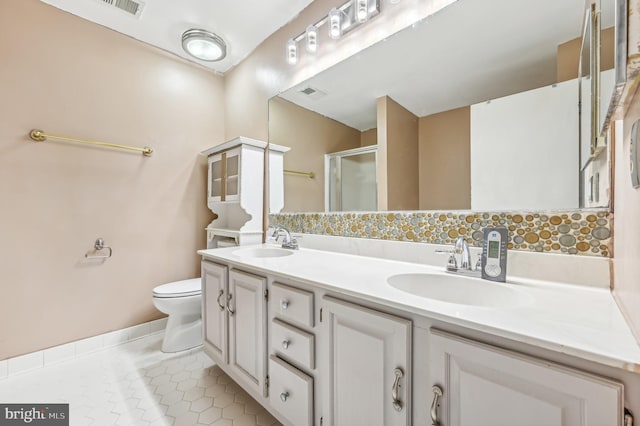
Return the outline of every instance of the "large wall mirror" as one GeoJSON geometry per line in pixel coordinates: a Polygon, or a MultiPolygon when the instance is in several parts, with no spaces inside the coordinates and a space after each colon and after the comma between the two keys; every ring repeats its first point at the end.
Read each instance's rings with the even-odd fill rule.
{"type": "MultiPolygon", "coordinates": [[[[269,138],[272,143],[291,147],[284,160],[285,169],[298,173],[285,174],[285,212],[321,212],[347,205],[349,211],[371,210],[372,199],[378,210],[463,210],[486,211],[517,210],[563,210],[608,206],[608,172],[600,170],[599,199],[586,196],[585,164],[581,159],[579,112],[579,69],[586,0],[493,0],[489,2],[459,0],[443,10],[269,100],[269,138]],[[373,178],[375,194],[365,196],[362,209],[354,203],[364,181],[369,192],[373,178]],[[365,146],[368,157],[356,157],[365,146]],[[337,199],[351,193],[349,200],[337,199]]],[[[601,4],[602,49],[603,67],[613,68],[615,8],[614,0],[606,0],[601,4]]],[[[603,167],[610,167],[607,158],[603,167]]]]}

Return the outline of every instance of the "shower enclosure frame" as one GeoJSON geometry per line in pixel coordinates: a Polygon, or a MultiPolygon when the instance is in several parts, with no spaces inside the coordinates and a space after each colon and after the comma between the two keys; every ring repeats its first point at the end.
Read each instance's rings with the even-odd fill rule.
{"type": "MultiPolygon", "coordinates": [[[[353,149],[330,153],[324,155],[324,172],[325,180],[324,184],[325,188],[325,200],[324,204],[325,208],[325,212],[335,212],[344,211],[342,208],[342,178],[341,174],[342,168],[341,162],[343,158],[351,157],[369,153],[374,153],[374,161],[376,165],[376,175],[377,173],[378,149],[378,145],[376,144],[353,149]],[[338,205],[338,209],[331,210],[331,160],[335,158],[336,162],[336,198],[338,205]]],[[[376,193],[376,209],[377,211],[377,191],[376,193]]],[[[377,188],[377,175],[376,176],[376,190],[377,188]]]]}

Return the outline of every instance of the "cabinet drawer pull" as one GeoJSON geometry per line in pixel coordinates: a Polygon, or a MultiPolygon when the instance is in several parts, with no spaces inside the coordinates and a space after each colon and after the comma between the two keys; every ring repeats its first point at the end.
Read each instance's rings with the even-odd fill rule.
{"type": "Polygon", "coordinates": [[[224,290],[221,289],[219,292],[218,296],[216,300],[219,307],[222,312],[225,308],[224,304],[221,303],[220,300],[224,293],[224,290]]]}
{"type": "Polygon", "coordinates": [[[392,402],[393,406],[396,411],[402,411],[403,407],[403,403],[399,400],[398,395],[400,384],[400,380],[404,375],[402,368],[394,368],[395,379],[392,388],[392,402]]]}
{"type": "Polygon", "coordinates": [[[433,400],[431,406],[430,413],[432,424],[432,426],[440,426],[437,416],[437,412],[438,402],[439,398],[443,396],[443,391],[439,386],[435,385],[432,388],[433,396],[433,400]]]}
{"type": "Polygon", "coordinates": [[[287,350],[290,345],[290,341],[288,340],[283,340],[282,343],[282,347],[287,350]]]}
{"type": "Polygon", "coordinates": [[[230,315],[233,316],[235,313],[235,311],[231,309],[230,304],[230,302],[233,296],[231,295],[233,294],[229,294],[227,298],[226,308],[230,315]]]}
{"type": "Polygon", "coordinates": [[[280,399],[283,401],[281,402],[286,402],[290,395],[288,391],[286,391],[280,394],[280,399]]]}
{"type": "Polygon", "coordinates": [[[289,301],[285,299],[286,300],[281,300],[281,309],[283,310],[287,310],[289,306],[289,301]]]}

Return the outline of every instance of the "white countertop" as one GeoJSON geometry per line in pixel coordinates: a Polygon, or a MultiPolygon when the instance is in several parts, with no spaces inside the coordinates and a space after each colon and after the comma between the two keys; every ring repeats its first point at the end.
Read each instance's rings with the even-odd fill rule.
{"type": "Polygon", "coordinates": [[[360,298],[393,308],[551,350],[634,372],[640,373],[640,349],[609,291],[603,289],[521,279],[509,279],[505,285],[526,295],[527,303],[516,307],[488,308],[449,303],[413,295],[390,286],[386,280],[393,275],[408,273],[446,274],[443,266],[439,268],[419,264],[302,248],[290,256],[260,258],[239,256],[233,253],[252,246],[244,246],[197,251],[206,259],[228,263],[239,267],[246,266],[258,271],[360,298]]]}

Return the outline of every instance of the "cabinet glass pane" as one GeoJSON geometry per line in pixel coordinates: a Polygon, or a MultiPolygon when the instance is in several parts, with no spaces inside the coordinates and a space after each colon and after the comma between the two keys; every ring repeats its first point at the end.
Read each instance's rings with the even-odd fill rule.
{"type": "Polygon", "coordinates": [[[239,155],[228,155],[226,158],[226,196],[233,196],[238,195],[239,181],[239,155]]]}
{"type": "Polygon", "coordinates": [[[239,167],[239,157],[236,155],[232,156],[228,156],[227,159],[227,176],[229,177],[238,175],[239,167]]]}
{"type": "Polygon", "coordinates": [[[219,178],[214,180],[212,176],[211,186],[210,184],[211,191],[210,196],[213,197],[220,197],[221,195],[221,184],[222,180],[219,178]]]}
{"type": "Polygon", "coordinates": [[[211,164],[211,174],[212,180],[218,179],[219,181],[222,177],[222,162],[223,161],[220,160],[213,162],[211,164]]]}
{"type": "Polygon", "coordinates": [[[237,175],[235,176],[228,176],[226,182],[226,195],[229,196],[238,195],[238,177],[237,175]]]}
{"type": "Polygon", "coordinates": [[[210,197],[221,197],[222,193],[222,160],[219,160],[211,162],[210,167],[211,182],[210,183],[210,197]]]}

